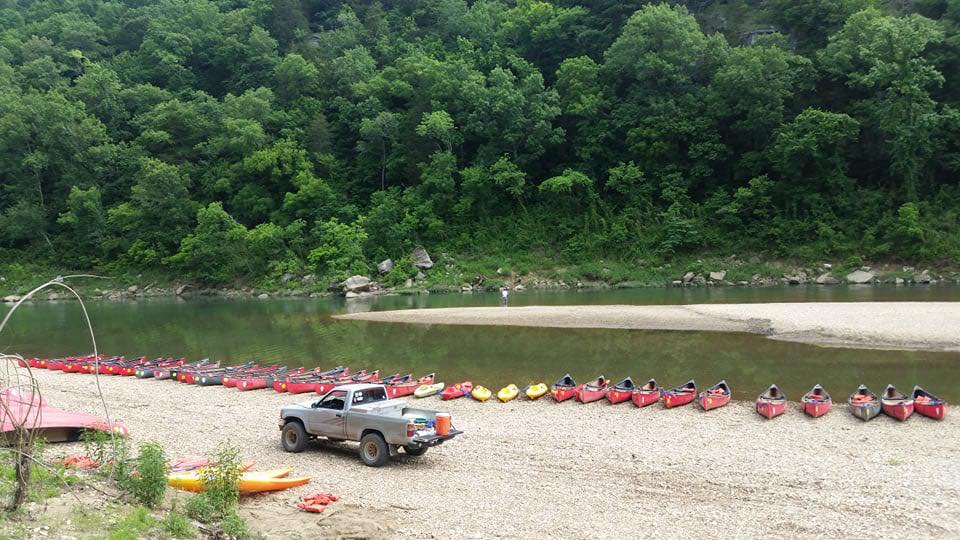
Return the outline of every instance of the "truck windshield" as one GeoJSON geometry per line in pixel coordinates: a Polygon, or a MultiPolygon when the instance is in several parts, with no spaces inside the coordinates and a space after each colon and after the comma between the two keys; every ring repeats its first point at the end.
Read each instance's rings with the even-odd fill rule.
{"type": "Polygon", "coordinates": [[[356,405],[388,400],[387,399],[385,389],[381,387],[377,387],[360,391],[354,392],[352,404],[356,405]]]}
{"type": "Polygon", "coordinates": [[[344,391],[333,391],[317,404],[317,408],[337,410],[342,410],[345,404],[346,392],[344,391]]]}

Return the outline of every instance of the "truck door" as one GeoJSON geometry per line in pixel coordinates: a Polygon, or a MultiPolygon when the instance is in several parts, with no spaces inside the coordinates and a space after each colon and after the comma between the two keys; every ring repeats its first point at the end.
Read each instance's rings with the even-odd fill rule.
{"type": "Polygon", "coordinates": [[[347,392],[343,390],[332,390],[319,401],[312,405],[313,409],[310,413],[308,431],[313,434],[339,439],[343,439],[345,435],[346,420],[345,415],[347,392]]]}

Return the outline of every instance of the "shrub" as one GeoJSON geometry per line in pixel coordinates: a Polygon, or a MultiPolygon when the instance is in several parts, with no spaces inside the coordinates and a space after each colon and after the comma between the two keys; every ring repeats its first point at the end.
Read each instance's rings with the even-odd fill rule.
{"type": "Polygon", "coordinates": [[[245,540],[253,538],[252,534],[247,523],[237,514],[233,510],[224,517],[221,524],[222,531],[229,538],[237,540],[245,540]]]}
{"type": "Polygon", "coordinates": [[[154,508],[162,501],[166,490],[167,472],[167,462],[165,454],[159,443],[153,442],[146,442],[140,445],[135,469],[138,474],[131,478],[129,490],[134,497],[142,504],[150,508],[154,508]]]}
{"type": "Polygon", "coordinates": [[[203,474],[204,493],[209,499],[216,511],[222,515],[226,515],[239,501],[239,482],[242,468],[239,456],[239,449],[231,447],[223,447],[218,452],[212,465],[205,468],[203,474]]]}
{"type": "Polygon", "coordinates": [[[192,497],[187,501],[185,509],[186,514],[192,518],[203,523],[209,523],[215,520],[217,516],[217,512],[209,497],[204,493],[192,497]]]}
{"type": "Polygon", "coordinates": [[[172,537],[179,538],[195,538],[197,534],[196,529],[186,516],[175,511],[171,511],[160,524],[161,529],[172,537]]]}
{"type": "Polygon", "coordinates": [[[156,524],[156,519],[151,516],[147,508],[142,507],[138,507],[133,509],[111,528],[108,536],[109,540],[137,540],[144,537],[156,524]]]}

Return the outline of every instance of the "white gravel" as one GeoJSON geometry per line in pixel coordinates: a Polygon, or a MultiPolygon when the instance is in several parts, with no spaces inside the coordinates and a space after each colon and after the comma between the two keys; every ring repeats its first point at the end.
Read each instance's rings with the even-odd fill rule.
{"type": "Polygon", "coordinates": [[[828,345],[883,349],[904,349],[954,351],[960,350],[960,302],[847,302],[843,303],[792,303],[710,304],[652,306],[616,305],[594,306],[587,305],[575,306],[486,307],[425,309],[369,312],[338,315],[335,318],[399,323],[637,329],[656,330],[737,331],[764,334],[772,338],[828,345]]]}
{"type": "MultiPolygon", "coordinates": [[[[706,414],[690,406],[668,411],[656,405],[643,409],[622,405],[539,402],[481,403],[464,399],[446,402],[431,397],[415,404],[449,411],[465,435],[418,458],[398,458],[380,470],[361,465],[354,444],[318,445],[301,454],[286,454],[279,448],[278,413],[281,404],[306,400],[311,396],[287,396],[268,390],[242,393],[222,387],[191,387],[174,382],[103,376],[100,381],[112,413],[129,427],[133,441],[159,440],[172,456],[206,455],[225,442],[236,445],[262,469],[291,464],[316,480],[301,489],[246,499],[243,506],[256,527],[275,538],[348,536],[561,538],[678,536],[728,538],[902,537],[921,538],[959,538],[960,529],[960,418],[954,413],[941,423],[917,416],[902,424],[884,416],[863,424],[839,404],[829,415],[815,420],[804,417],[795,405],[783,416],[768,422],[754,413],[749,403],[735,403],[706,414]],[[289,510],[297,495],[320,490],[342,495],[338,508],[319,517],[289,510]]],[[[100,413],[93,377],[36,370],[44,397],[54,406],[100,413]]]]}

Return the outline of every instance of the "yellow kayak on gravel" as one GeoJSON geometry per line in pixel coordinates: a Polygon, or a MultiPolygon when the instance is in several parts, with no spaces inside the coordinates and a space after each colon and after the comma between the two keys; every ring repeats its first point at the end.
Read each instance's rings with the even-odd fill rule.
{"type": "Polygon", "coordinates": [[[497,394],[498,399],[502,402],[507,402],[512,400],[516,398],[519,394],[519,388],[514,384],[509,384],[509,385],[501,389],[497,394]]]}
{"type": "Polygon", "coordinates": [[[417,398],[423,398],[435,395],[441,391],[444,387],[444,382],[433,384],[425,384],[418,387],[414,392],[414,396],[417,398]]]}
{"type": "Polygon", "coordinates": [[[472,398],[478,401],[485,402],[491,397],[492,393],[489,389],[483,386],[478,385],[474,387],[471,393],[472,398]]]}
{"type": "MultiPolygon", "coordinates": [[[[246,472],[242,473],[240,479],[240,492],[246,494],[281,490],[306,484],[310,481],[310,477],[298,477],[292,478],[288,477],[294,468],[288,466],[283,468],[268,471],[246,472]]],[[[203,492],[203,470],[190,471],[170,474],[168,478],[168,485],[177,489],[194,492],[203,492]]]]}
{"type": "Polygon", "coordinates": [[[548,388],[546,384],[541,382],[542,383],[528,385],[524,390],[524,394],[531,400],[535,400],[543,396],[548,392],[548,388]]]}

